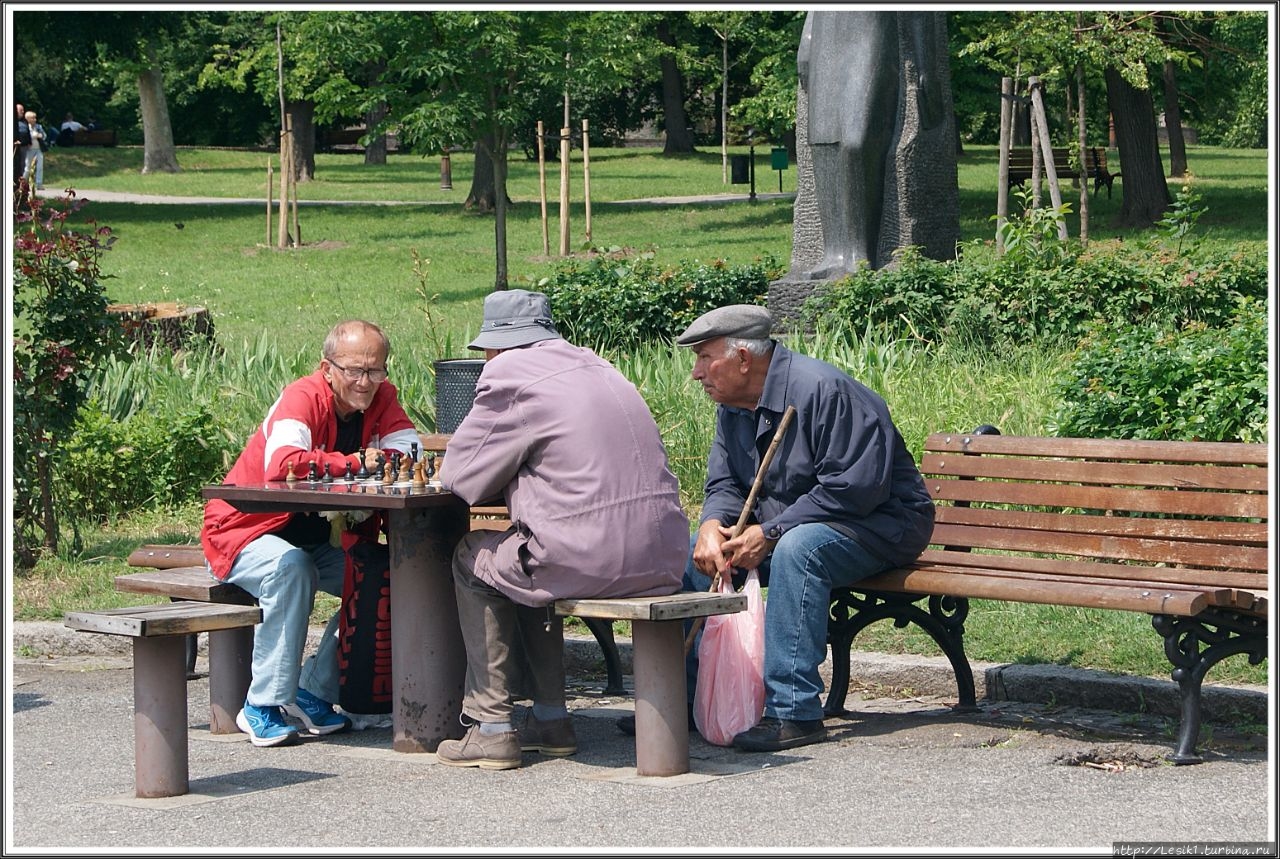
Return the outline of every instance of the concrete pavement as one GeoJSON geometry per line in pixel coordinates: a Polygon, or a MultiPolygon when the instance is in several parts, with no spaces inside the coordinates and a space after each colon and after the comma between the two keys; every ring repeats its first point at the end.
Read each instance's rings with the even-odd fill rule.
{"type": "Polygon", "coordinates": [[[580,751],[565,760],[526,754],[521,770],[494,773],[440,766],[433,756],[390,752],[390,728],[370,729],[274,749],[255,749],[242,736],[216,737],[207,733],[207,678],[187,683],[191,794],[163,801],[133,798],[132,671],[127,641],[59,629],[59,624],[14,624],[13,632],[5,852],[236,852],[250,850],[473,852],[761,852],[1003,851],[1110,852],[1113,841],[1274,841],[1274,793],[1267,735],[1239,730],[1260,703],[1265,714],[1265,690],[1209,688],[1205,704],[1211,730],[1201,747],[1207,763],[1183,768],[1164,764],[1176,730],[1176,718],[1124,710],[1124,702],[1145,700],[1144,681],[1061,671],[1027,675],[1011,666],[974,666],[989,694],[975,714],[956,714],[951,677],[931,661],[861,654],[846,717],[827,719],[830,741],[784,753],[747,755],[692,738],[693,773],[667,780],[636,777],[633,744],[613,723],[633,706],[631,697],[606,698],[593,640],[570,643],[571,699],[580,751]],[[1051,689],[1052,704],[1018,700],[1020,688],[1051,689]],[[1078,706],[1091,695],[1115,702],[1116,710],[1078,706]]]}

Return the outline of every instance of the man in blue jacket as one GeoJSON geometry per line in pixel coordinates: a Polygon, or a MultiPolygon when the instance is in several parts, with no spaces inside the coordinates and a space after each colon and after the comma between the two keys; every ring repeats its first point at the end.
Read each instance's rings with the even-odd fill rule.
{"type": "Polygon", "coordinates": [[[830,364],[793,352],[770,338],[772,319],[764,307],[736,305],[716,309],[695,320],[676,341],[696,354],[692,375],[719,406],[707,470],[706,495],[685,576],[685,590],[708,590],[713,574],[758,568],[768,586],[764,652],[765,707],[762,722],[733,739],[736,749],[774,752],[825,740],[819,667],[825,657],[828,608],[831,590],[912,561],[929,544],[935,509],[916,465],[880,396],[830,364]],[[747,526],[737,538],[732,534],[780,419],[789,405],[797,411],[766,472],[747,526]]]}

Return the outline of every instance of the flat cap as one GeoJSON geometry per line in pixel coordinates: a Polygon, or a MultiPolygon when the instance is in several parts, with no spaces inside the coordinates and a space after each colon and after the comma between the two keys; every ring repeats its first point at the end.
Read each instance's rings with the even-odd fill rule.
{"type": "Polygon", "coordinates": [[[721,337],[729,337],[745,339],[769,339],[773,326],[773,319],[766,308],[754,305],[739,304],[721,307],[710,311],[697,318],[676,340],[677,345],[691,346],[721,337]]]}

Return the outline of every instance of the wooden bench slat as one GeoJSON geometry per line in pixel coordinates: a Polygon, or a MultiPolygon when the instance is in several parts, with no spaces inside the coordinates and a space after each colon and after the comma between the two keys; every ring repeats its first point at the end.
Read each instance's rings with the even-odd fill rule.
{"type": "Polygon", "coordinates": [[[175,602],[163,604],[93,611],[69,612],[64,617],[65,625],[75,630],[137,637],[148,637],[214,631],[255,625],[261,621],[261,610],[254,607],[214,603],[175,602]]]}
{"type": "Polygon", "coordinates": [[[254,605],[254,598],[238,586],[217,580],[203,566],[165,569],[121,575],[115,578],[115,587],[117,591],[145,594],[151,594],[192,601],[254,605]]]}
{"type": "Polygon", "coordinates": [[[1268,526],[1262,522],[1203,520],[1047,512],[985,507],[962,507],[943,505],[936,508],[936,522],[940,524],[991,525],[1012,526],[1026,529],[1051,531],[1064,530],[1121,536],[1134,536],[1264,547],[1268,545],[1268,526]]]}
{"type": "Polygon", "coordinates": [[[1043,459],[1015,457],[927,454],[922,458],[921,471],[958,477],[982,477],[1045,482],[1062,482],[1104,485],[1249,491],[1264,491],[1269,487],[1266,468],[1252,466],[1139,463],[1108,461],[1102,465],[1095,460],[1043,459]]]}
{"type": "Polygon", "coordinates": [[[1016,483],[996,481],[957,479],[927,475],[925,479],[927,489],[934,500],[1013,504],[1037,507],[1067,507],[1109,511],[1177,514],[1187,516],[1212,516],[1246,519],[1262,519],[1268,515],[1268,500],[1265,494],[1242,494],[1222,492],[1180,492],[1173,490],[1152,490],[1059,484],[1016,483]]]}
{"type": "Polygon", "coordinates": [[[1137,567],[1133,565],[1090,560],[1051,558],[1017,555],[979,553],[930,548],[921,554],[917,563],[1062,575],[1092,576],[1104,579],[1130,580],[1142,575],[1148,580],[1177,584],[1239,588],[1251,592],[1265,591],[1268,583],[1266,572],[1228,571],[1178,566],[1157,566],[1137,567]]]}
{"type": "Polygon", "coordinates": [[[556,615],[601,618],[619,620],[660,621],[685,619],[740,611],[746,609],[746,596],[742,594],[723,594],[707,592],[684,592],[663,596],[599,598],[569,598],[557,600],[555,606],[556,615]]]}
{"type": "Polygon", "coordinates": [[[1094,585],[1109,589],[1116,588],[1128,588],[1137,591],[1154,591],[1198,594],[1207,597],[1209,605],[1228,606],[1245,601],[1244,592],[1217,584],[1170,582],[1156,578],[1146,579],[1139,576],[1126,580],[1087,575],[1087,571],[1079,570],[1057,573],[1040,570],[1027,570],[959,564],[949,567],[944,563],[924,565],[919,564],[907,569],[947,569],[951,573],[963,576],[997,577],[1013,580],[1022,580],[1049,584],[1094,585]]]}
{"type": "Polygon", "coordinates": [[[1150,563],[1181,563],[1199,567],[1220,567],[1229,569],[1266,570],[1271,555],[1266,548],[1125,537],[1072,532],[1030,531],[1009,528],[945,525],[935,525],[933,540],[938,545],[996,549],[1006,551],[1069,555],[1150,563]]]}
{"type": "Polygon", "coordinates": [[[926,450],[932,452],[963,452],[1022,456],[1073,457],[1103,460],[1126,460],[1267,466],[1267,445],[1230,442],[1194,442],[1043,437],[964,433],[934,433],[927,439],[926,450]]]}
{"type": "Polygon", "coordinates": [[[167,545],[148,544],[139,547],[130,554],[127,560],[128,565],[161,569],[165,569],[182,567],[201,566],[205,564],[202,547],[198,545],[167,545]]]}
{"type": "Polygon", "coordinates": [[[1169,589],[1142,590],[1119,585],[1067,582],[1047,582],[1034,577],[1019,577],[999,571],[981,573],[961,568],[930,567],[890,571],[859,583],[858,589],[884,589],[914,593],[1042,604],[1135,611],[1142,613],[1193,616],[1218,603],[1218,599],[1203,592],[1169,589]]]}

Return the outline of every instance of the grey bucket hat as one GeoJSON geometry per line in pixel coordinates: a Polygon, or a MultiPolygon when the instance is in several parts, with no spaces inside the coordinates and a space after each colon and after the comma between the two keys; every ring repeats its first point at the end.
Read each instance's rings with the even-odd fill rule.
{"type": "Polygon", "coordinates": [[[485,297],[482,327],[479,334],[467,347],[474,350],[493,349],[498,350],[514,348],[561,336],[555,328],[551,317],[550,302],[546,294],[519,289],[493,291],[485,297]]]}

